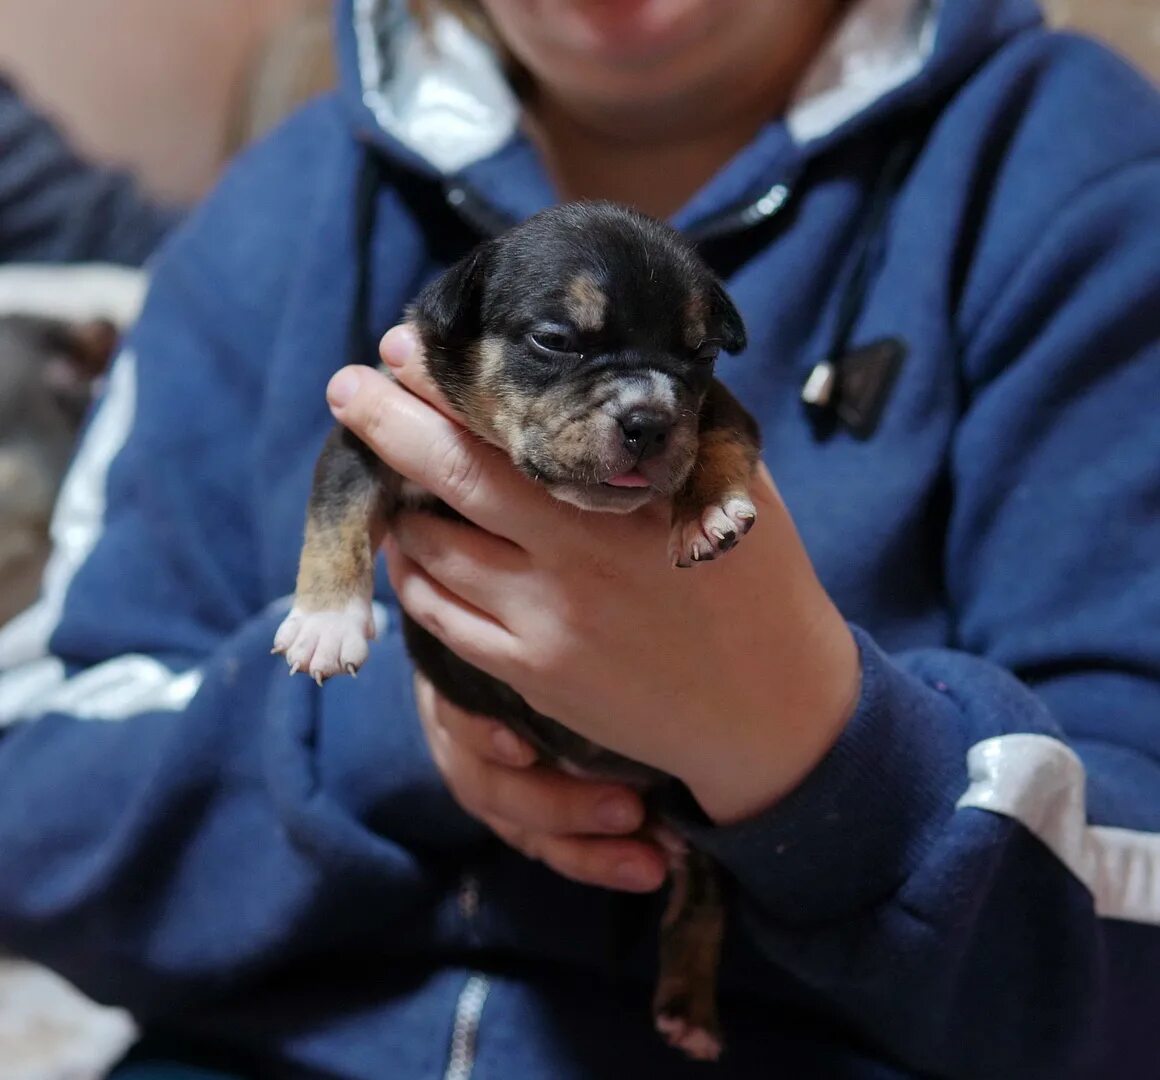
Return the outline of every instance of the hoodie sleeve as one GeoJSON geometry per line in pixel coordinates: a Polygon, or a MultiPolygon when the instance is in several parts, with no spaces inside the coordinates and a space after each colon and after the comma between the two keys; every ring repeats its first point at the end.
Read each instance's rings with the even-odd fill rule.
{"type": "Polygon", "coordinates": [[[10,84],[0,76],[0,262],[102,262],[141,266],[179,219],[179,210],[162,206],[148,198],[128,176],[83,162],[49,121],[32,109],[10,84]]]}
{"type": "Polygon", "coordinates": [[[389,626],[362,678],[318,689],[307,679],[290,679],[270,643],[284,608],[266,605],[254,465],[265,355],[295,260],[289,223],[304,219],[319,187],[309,172],[321,136],[298,123],[299,136],[244,162],[162,254],[143,314],[118,361],[62,494],[54,526],[56,547],[41,601],[0,636],[0,945],[56,968],[98,1000],[129,1007],[142,1020],[169,1014],[341,940],[382,940],[424,894],[425,876],[395,829],[372,830],[325,785],[312,749],[338,727],[367,762],[393,761],[392,791],[415,808],[430,797],[447,820],[458,821],[425,752],[411,700],[410,669],[398,631],[389,626]],[[274,215],[259,210],[275,188],[282,203],[274,215]]]}
{"type": "Polygon", "coordinates": [[[700,840],[737,879],[745,925],[761,953],[818,994],[859,1035],[909,1067],[941,1077],[1151,1075],[1156,1061],[1155,1022],[1160,1010],[1160,681],[1160,199],[1160,161],[1126,166],[1071,200],[1037,242],[962,346],[969,400],[950,453],[953,496],[944,569],[958,647],[888,653],[856,627],[865,677],[857,713],[835,748],[798,790],[769,812],[734,827],[700,830],[700,840]]]}

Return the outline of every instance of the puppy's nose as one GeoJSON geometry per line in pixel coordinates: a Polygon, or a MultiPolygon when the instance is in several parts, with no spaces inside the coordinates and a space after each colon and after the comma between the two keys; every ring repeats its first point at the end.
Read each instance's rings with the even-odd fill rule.
{"type": "Polygon", "coordinates": [[[642,460],[663,452],[673,421],[658,413],[637,408],[622,415],[618,419],[623,435],[624,445],[631,451],[640,455],[642,460]]]}

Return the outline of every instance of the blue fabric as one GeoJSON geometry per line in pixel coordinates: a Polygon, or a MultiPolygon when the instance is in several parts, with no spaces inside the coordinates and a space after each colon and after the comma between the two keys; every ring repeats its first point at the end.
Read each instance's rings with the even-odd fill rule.
{"type": "Polygon", "coordinates": [[[105,262],[135,266],[142,264],[180,219],[180,212],[148,198],[128,176],[84,162],[65,141],[55,126],[33,109],[10,83],[0,76],[0,262],[105,262]]]}
{"type": "MultiPolygon", "coordinates": [[[[864,665],[863,699],[841,742],[797,792],[754,820],[714,830],[687,807],[689,826],[733,875],[736,914],[722,974],[729,1050],[714,1076],[1157,1077],[1160,929],[1100,917],[1084,884],[1018,822],[954,805],[968,785],[967,749],[990,736],[1026,732],[1062,740],[1083,759],[1092,823],[1160,832],[1160,108],[1155,91],[1097,44],[1044,31],[1025,2],[946,0],[934,58],[922,75],[819,144],[800,148],[775,124],[677,216],[689,228],[728,208],[736,192],[793,180],[785,213],[707,245],[750,326],[748,353],[721,361],[720,373],[763,424],[767,460],[826,586],[856,629],[864,665]],[[895,197],[853,345],[899,336],[910,351],[874,437],[816,439],[797,392],[833,332],[840,282],[876,176],[898,137],[921,129],[923,146],[895,197]]],[[[323,387],[343,361],[357,283],[353,198],[372,120],[355,88],[309,107],[246,157],[167,247],[121,373],[136,393],[131,429],[108,474],[103,532],[71,585],[51,648],[73,674],[130,653],[203,677],[189,706],[94,723],[62,709],[28,717],[0,739],[0,941],[58,968],[90,993],[189,1037],[259,1054],[279,1076],[436,1077],[446,1070],[456,1004],[472,969],[489,976],[477,1047],[476,1080],[707,1075],[660,1045],[647,1020],[654,942],[658,903],[575,886],[508,850],[456,807],[431,763],[416,722],[408,662],[394,617],[359,679],[316,688],[269,654],[279,599],[291,592],[312,466],[330,423],[323,387]],[[466,878],[478,889],[478,905],[459,902],[466,878]]],[[[370,251],[372,327],[391,326],[415,292],[473,239],[432,174],[380,134],[369,136],[386,169],[370,251]]],[[[548,187],[537,158],[518,142],[506,148],[502,209],[531,211],[548,187]]],[[[492,161],[456,179],[483,199],[499,185],[492,161]]],[[[396,611],[381,572],[377,596],[396,611]]]]}
{"type": "Polygon", "coordinates": [[[115,1068],[109,1075],[108,1080],[242,1080],[241,1076],[169,1062],[143,1062],[130,1064],[115,1068]]]}

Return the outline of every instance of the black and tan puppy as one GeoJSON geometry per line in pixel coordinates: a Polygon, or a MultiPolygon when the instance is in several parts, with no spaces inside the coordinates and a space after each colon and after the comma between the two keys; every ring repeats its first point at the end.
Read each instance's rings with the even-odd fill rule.
{"type": "MultiPolygon", "coordinates": [[[[687,242],[666,225],[610,204],[591,203],[549,209],[477,249],[422,292],[409,315],[422,338],[430,374],[471,431],[508,453],[514,465],[562,500],[588,510],[627,513],[657,498],[672,503],[671,560],[679,568],[714,558],[734,546],[756,519],[748,487],[759,452],[757,425],[712,374],[718,351],[738,352],[746,344],[742,320],[719,283],[687,242]]],[[[435,502],[386,467],[348,431],[336,427],[318,461],[293,609],[277,633],[274,649],[318,681],[362,665],[373,628],[370,606],[375,552],[396,511],[435,502]]],[[[694,1057],[712,1060],[720,1050],[715,984],[724,913],[715,866],[661,827],[672,868],[672,889],[662,928],[659,980],[653,1007],[657,1026],[670,1042],[694,1057]]],[[[583,773],[652,787],[662,775],[593,744],[532,709],[510,688],[467,664],[410,620],[404,622],[406,641],[417,665],[447,698],[466,710],[503,720],[551,760],[583,773]]]]}

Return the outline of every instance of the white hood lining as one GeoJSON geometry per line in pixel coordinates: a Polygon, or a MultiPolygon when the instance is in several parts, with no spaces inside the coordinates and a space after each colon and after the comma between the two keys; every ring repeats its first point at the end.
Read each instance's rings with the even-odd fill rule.
{"type": "MultiPolygon", "coordinates": [[[[354,14],[363,100],[383,130],[445,174],[452,174],[498,150],[514,135],[519,123],[519,105],[492,50],[449,14],[435,17],[432,42],[426,41],[403,0],[354,0],[354,14]]],[[[786,117],[791,135],[802,144],[822,138],[919,73],[931,54],[937,26],[938,0],[861,0],[850,11],[805,76],[786,117]]]]}

